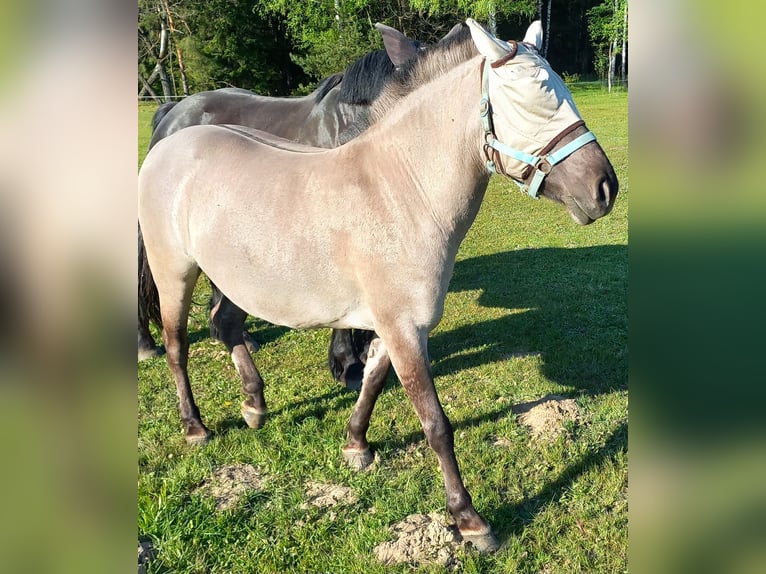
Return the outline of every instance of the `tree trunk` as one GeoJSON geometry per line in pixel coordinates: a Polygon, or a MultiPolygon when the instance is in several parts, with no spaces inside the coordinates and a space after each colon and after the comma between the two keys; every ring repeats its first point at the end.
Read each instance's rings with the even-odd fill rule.
{"type": "MultiPolygon", "coordinates": [[[[184,96],[189,96],[189,91],[184,62],[181,50],[177,43],[174,39],[173,42],[178,60],[178,64],[182,85],[182,89],[184,96]]],[[[172,14],[167,0],[165,0],[164,3],[165,12],[167,17],[169,28],[170,35],[175,35],[176,29],[174,23],[172,14]]]]}
{"type": "Polygon", "coordinates": [[[151,87],[150,82],[153,81],[157,74],[154,71],[147,80],[139,73],[139,79],[141,82],[143,87],[139,93],[139,99],[148,93],[151,98],[159,101],[160,99],[151,87]]]}
{"type": "Polygon", "coordinates": [[[165,68],[165,61],[168,55],[168,29],[165,23],[165,19],[161,17],[160,45],[159,52],[155,69],[159,74],[165,102],[168,102],[172,100],[172,90],[170,80],[165,68]]]}
{"type": "Polygon", "coordinates": [[[494,2],[490,2],[489,8],[488,21],[489,32],[494,36],[498,35],[497,34],[496,17],[496,11],[495,7],[494,2]]]}
{"type": "Polygon", "coordinates": [[[621,66],[621,82],[624,88],[627,84],[627,73],[626,69],[627,63],[627,45],[628,11],[628,4],[626,0],[624,7],[622,37],[621,66]]]}
{"type": "Polygon", "coordinates": [[[544,36],[544,45],[542,53],[543,57],[547,58],[547,53],[549,45],[550,30],[551,16],[551,10],[552,0],[548,0],[548,3],[546,17],[546,26],[544,36]]]}

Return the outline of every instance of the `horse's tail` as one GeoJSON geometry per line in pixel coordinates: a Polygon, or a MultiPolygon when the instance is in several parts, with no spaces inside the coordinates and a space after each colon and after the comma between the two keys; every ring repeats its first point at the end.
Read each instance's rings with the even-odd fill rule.
{"type": "Polygon", "coordinates": [[[156,131],[159,124],[162,120],[167,114],[178,102],[167,102],[160,105],[155,112],[152,118],[152,132],[156,131]]]}
{"type": "Polygon", "coordinates": [[[149,266],[141,230],[139,224],[138,231],[138,313],[139,323],[143,322],[146,326],[150,320],[161,327],[162,323],[159,301],[159,294],[149,266]]]}

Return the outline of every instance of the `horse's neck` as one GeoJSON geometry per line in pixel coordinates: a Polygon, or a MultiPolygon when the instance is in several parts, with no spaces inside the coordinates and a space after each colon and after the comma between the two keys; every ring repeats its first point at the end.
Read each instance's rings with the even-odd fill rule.
{"type": "Polygon", "coordinates": [[[398,157],[407,175],[407,183],[415,188],[405,191],[409,194],[417,193],[423,198],[446,235],[460,243],[475,218],[484,195],[489,176],[481,156],[482,131],[479,110],[480,88],[480,72],[478,60],[474,59],[460,65],[409,95],[397,105],[372,129],[362,136],[383,141],[398,157]]]}

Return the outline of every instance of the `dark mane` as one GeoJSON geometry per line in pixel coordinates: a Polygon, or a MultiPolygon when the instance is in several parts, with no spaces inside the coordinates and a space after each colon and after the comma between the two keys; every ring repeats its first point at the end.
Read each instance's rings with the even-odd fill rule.
{"type": "Polygon", "coordinates": [[[394,74],[395,67],[385,50],[381,49],[368,53],[351,64],[345,71],[341,85],[340,101],[348,104],[363,105],[370,105],[379,95],[384,86],[388,83],[394,74]]]}
{"type": "Polygon", "coordinates": [[[156,131],[157,127],[162,120],[167,114],[178,102],[167,102],[162,104],[161,104],[155,112],[152,118],[152,132],[156,131]]]}
{"type": "Polygon", "coordinates": [[[470,29],[466,24],[462,24],[458,29],[444,37],[439,43],[426,47],[419,57],[410,61],[397,70],[392,79],[374,102],[370,109],[370,123],[374,123],[384,115],[394,104],[419,87],[442,75],[455,67],[479,54],[471,37],[470,29]]]}
{"type": "Polygon", "coordinates": [[[332,75],[322,80],[315,90],[315,102],[318,103],[323,100],[326,95],[344,79],[344,73],[340,72],[332,75]]]}

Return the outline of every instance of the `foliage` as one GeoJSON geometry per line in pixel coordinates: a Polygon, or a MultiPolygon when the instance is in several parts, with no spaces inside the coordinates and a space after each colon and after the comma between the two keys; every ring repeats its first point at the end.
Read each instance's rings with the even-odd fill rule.
{"type": "MultiPolygon", "coordinates": [[[[179,56],[183,58],[190,93],[232,85],[271,95],[285,95],[308,91],[321,79],[344,68],[360,55],[383,46],[374,26],[376,22],[385,23],[426,44],[438,41],[453,25],[469,16],[486,23],[493,14],[500,37],[519,39],[532,19],[539,16],[538,0],[311,0],[138,0],[139,59],[138,70],[141,77],[148,80],[157,62],[160,29],[170,14],[174,25],[169,35],[170,49],[164,64],[178,96],[183,92],[179,56]]],[[[554,0],[552,8],[551,34],[547,58],[556,68],[586,77],[593,72],[594,49],[598,57],[596,64],[603,70],[603,50],[613,29],[622,23],[614,18],[614,0],[554,0]]],[[[154,90],[160,94],[159,79],[155,77],[151,82],[154,90]]],[[[627,0],[617,0],[621,7],[627,0]]]]}
{"type": "Polygon", "coordinates": [[[594,65],[599,76],[605,78],[609,71],[610,56],[613,58],[620,54],[622,49],[622,41],[627,38],[627,28],[624,18],[624,14],[627,7],[627,0],[603,0],[600,4],[587,11],[589,35],[595,47],[594,65]],[[613,49],[609,50],[611,45],[613,49]]]}
{"type": "MultiPolygon", "coordinates": [[[[178,62],[174,51],[179,50],[183,55],[191,93],[228,86],[237,86],[270,95],[288,95],[292,87],[306,76],[289,60],[292,42],[285,24],[277,15],[264,13],[253,0],[178,0],[168,5],[162,0],[139,0],[139,34],[152,41],[160,27],[163,11],[171,13],[176,23],[175,29],[171,34],[172,51],[168,63],[176,84],[180,86],[178,62]]],[[[139,72],[147,77],[156,60],[156,54],[145,49],[139,52],[139,72]]]]}
{"type": "Polygon", "coordinates": [[[561,74],[562,79],[567,86],[572,87],[572,84],[576,83],[580,81],[580,75],[575,73],[576,74],[572,74],[565,72],[561,74]]]}

